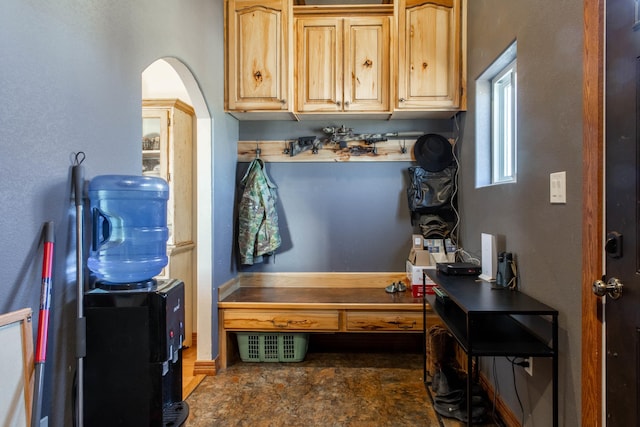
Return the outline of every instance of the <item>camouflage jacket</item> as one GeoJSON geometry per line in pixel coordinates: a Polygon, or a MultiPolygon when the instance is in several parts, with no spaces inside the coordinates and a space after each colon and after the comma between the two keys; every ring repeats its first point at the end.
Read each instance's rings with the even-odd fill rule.
{"type": "Polygon", "coordinates": [[[242,196],[239,203],[238,216],[238,239],[240,262],[244,265],[251,265],[255,262],[260,262],[262,255],[272,254],[281,244],[281,238],[278,225],[278,217],[276,207],[276,187],[269,179],[264,170],[264,164],[261,159],[256,159],[251,162],[245,175],[241,181],[243,188],[242,196]]]}

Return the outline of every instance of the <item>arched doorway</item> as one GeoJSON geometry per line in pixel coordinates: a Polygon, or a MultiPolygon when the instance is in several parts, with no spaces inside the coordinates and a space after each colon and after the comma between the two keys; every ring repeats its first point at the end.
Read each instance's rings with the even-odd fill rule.
{"type": "Polygon", "coordinates": [[[168,57],[157,60],[142,72],[142,96],[158,98],[184,98],[187,103],[192,106],[195,113],[195,151],[193,159],[196,172],[194,177],[195,187],[194,198],[196,241],[196,257],[194,275],[193,303],[194,313],[193,331],[197,333],[197,361],[202,361],[205,366],[209,365],[212,359],[212,333],[211,329],[212,303],[212,175],[212,119],[199,86],[193,75],[184,63],[175,58],[168,57]]]}

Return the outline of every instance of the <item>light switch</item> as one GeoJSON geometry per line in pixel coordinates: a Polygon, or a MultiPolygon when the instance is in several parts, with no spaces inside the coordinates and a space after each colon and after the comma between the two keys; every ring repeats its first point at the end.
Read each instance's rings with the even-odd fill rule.
{"type": "Polygon", "coordinates": [[[561,172],[551,173],[550,176],[550,203],[555,204],[566,204],[566,170],[561,172]]]}

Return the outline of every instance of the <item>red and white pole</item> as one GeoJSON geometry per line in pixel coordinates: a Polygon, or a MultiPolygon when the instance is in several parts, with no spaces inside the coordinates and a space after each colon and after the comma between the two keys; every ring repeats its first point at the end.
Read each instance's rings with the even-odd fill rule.
{"type": "Polygon", "coordinates": [[[40,423],[42,402],[42,394],[44,378],[44,366],[46,358],[48,334],[49,314],[51,302],[54,238],[54,229],[53,222],[50,221],[44,224],[44,242],[40,304],[36,348],[34,360],[35,364],[35,381],[33,407],[31,422],[31,427],[39,427],[40,423]]]}

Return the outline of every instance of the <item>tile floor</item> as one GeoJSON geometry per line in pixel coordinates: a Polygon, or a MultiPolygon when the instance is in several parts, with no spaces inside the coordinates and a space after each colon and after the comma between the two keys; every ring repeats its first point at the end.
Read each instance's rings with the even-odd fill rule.
{"type": "MultiPolygon", "coordinates": [[[[235,426],[276,427],[336,426],[377,427],[462,426],[459,421],[440,417],[433,409],[430,395],[423,382],[422,359],[421,354],[375,353],[307,353],[305,361],[297,363],[237,363],[215,376],[205,377],[186,400],[191,411],[185,427],[235,426]]],[[[499,425],[492,421],[482,426],[494,426],[499,425]]]]}

